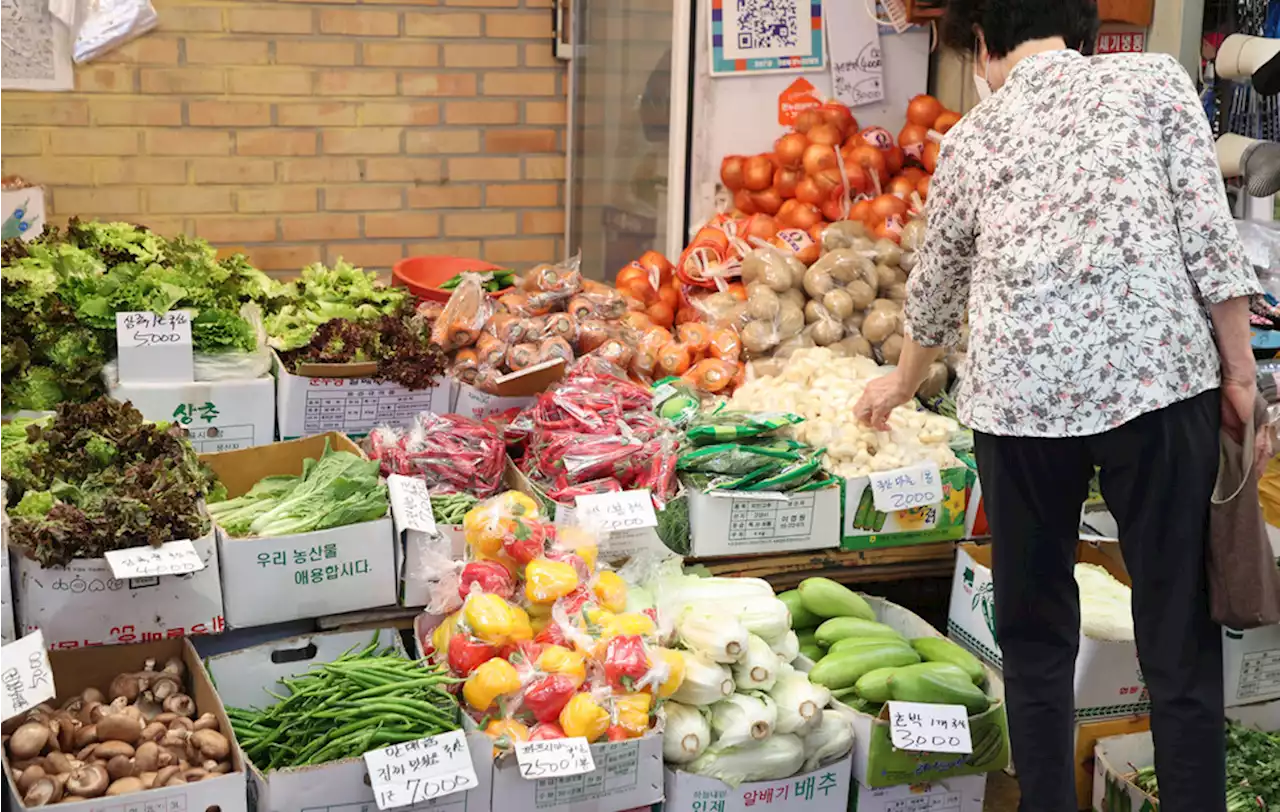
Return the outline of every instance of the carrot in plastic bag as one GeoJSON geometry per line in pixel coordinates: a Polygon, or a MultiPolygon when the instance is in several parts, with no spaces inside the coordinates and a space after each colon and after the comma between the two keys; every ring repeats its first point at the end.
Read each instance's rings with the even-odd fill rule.
{"type": "Polygon", "coordinates": [[[740,360],[742,347],[741,340],[736,330],[728,328],[718,328],[711,331],[709,350],[710,355],[714,358],[722,360],[736,362],[740,360]]]}
{"type": "Polygon", "coordinates": [[[719,392],[729,386],[738,369],[738,364],[713,358],[708,358],[698,362],[683,375],[682,379],[699,390],[713,393],[719,392]]]}
{"type": "Polygon", "coordinates": [[[559,359],[569,362],[574,361],[574,353],[572,347],[564,338],[558,337],[546,338],[539,346],[538,353],[538,362],[544,362],[559,359]]]}
{"type": "Polygon", "coordinates": [[[512,346],[508,351],[506,361],[508,367],[513,371],[520,371],[538,362],[539,345],[529,343],[522,343],[512,346]]]}
{"type": "Polygon", "coordinates": [[[456,377],[466,383],[474,383],[478,373],[479,357],[473,349],[462,349],[456,353],[453,370],[456,377]]]}
{"type": "Polygon", "coordinates": [[[494,313],[494,304],[483,288],[481,274],[463,273],[461,281],[452,294],[442,313],[433,326],[431,340],[445,351],[449,352],[469,346],[475,343],[485,325],[494,313]]]}
{"type": "Polygon", "coordinates": [[[691,362],[690,353],[686,346],[678,342],[669,342],[660,349],[657,356],[656,372],[664,376],[674,376],[683,374],[689,367],[691,362]]]}
{"type": "Polygon", "coordinates": [[[711,338],[711,330],[705,324],[691,322],[680,325],[677,329],[677,336],[679,341],[687,346],[691,353],[703,353],[707,351],[711,338]]]}

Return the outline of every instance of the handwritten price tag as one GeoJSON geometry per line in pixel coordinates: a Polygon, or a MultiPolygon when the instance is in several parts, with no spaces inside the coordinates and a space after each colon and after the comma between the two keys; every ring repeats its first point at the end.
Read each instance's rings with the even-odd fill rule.
{"type": "Polygon", "coordinates": [[[942,481],[937,463],[930,462],[890,471],[870,474],[870,486],[873,492],[874,506],[877,511],[889,513],[941,503],[943,499],[942,481]]]}
{"type": "Polygon", "coordinates": [[[189,539],[165,543],[157,548],[147,546],[108,551],[105,556],[115,578],[123,580],[132,578],[153,577],[161,575],[179,575],[203,570],[206,566],[189,539]]]}
{"type": "Polygon", "coordinates": [[[595,771],[595,766],[589,745],[584,737],[573,737],[561,739],[515,743],[515,750],[520,776],[529,780],[576,775],[595,771]]]}
{"type": "Polygon", "coordinates": [[[364,753],[364,759],[378,809],[385,810],[417,804],[436,798],[470,790],[479,784],[464,734],[461,730],[446,733],[364,753]]]}
{"type": "Polygon", "coordinates": [[[395,474],[388,476],[388,485],[391,507],[396,526],[400,530],[412,530],[435,535],[437,529],[426,483],[422,479],[395,474]]]}
{"type": "Polygon", "coordinates": [[[164,314],[145,312],[120,312],[116,314],[117,327],[116,332],[119,363],[119,380],[123,383],[146,382],[189,382],[193,380],[193,354],[191,316],[187,311],[172,311],[164,314]]]}
{"type": "Polygon", "coordinates": [[[7,720],[47,700],[54,698],[56,694],[51,667],[41,630],[30,634],[0,649],[0,684],[3,688],[0,712],[0,719],[7,720]]]}
{"type": "Polygon", "coordinates": [[[967,710],[963,706],[891,701],[887,704],[889,709],[891,741],[895,748],[902,750],[967,754],[972,753],[972,744],[967,710]]]}
{"type": "Polygon", "coordinates": [[[619,532],[654,527],[658,524],[651,497],[651,492],[647,489],[620,492],[583,495],[577,497],[575,515],[580,525],[604,532],[619,532]]]}

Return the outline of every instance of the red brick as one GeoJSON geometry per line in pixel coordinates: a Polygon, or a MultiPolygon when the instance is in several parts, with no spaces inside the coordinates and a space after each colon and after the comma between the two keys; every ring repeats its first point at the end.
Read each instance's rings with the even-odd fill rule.
{"type": "Polygon", "coordinates": [[[482,259],[496,264],[527,263],[533,257],[552,259],[562,255],[557,249],[558,240],[543,238],[539,239],[493,239],[485,241],[482,259]]]}
{"type": "Polygon", "coordinates": [[[185,184],[187,180],[186,158],[162,158],[146,156],[135,158],[121,158],[103,159],[96,162],[93,171],[94,185],[148,185],[185,184]]]}
{"type": "Polygon", "coordinates": [[[106,218],[118,218],[124,215],[134,215],[142,212],[140,190],[133,188],[90,188],[58,187],[47,191],[50,210],[58,214],[75,215],[100,216],[106,218]]]}
{"type": "Polygon", "coordinates": [[[13,174],[49,186],[73,186],[81,184],[101,185],[92,180],[95,168],[100,165],[108,166],[120,163],[119,159],[74,158],[52,157],[45,158],[38,155],[24,156],[9,154],[8,137],[7,130],[3,137],[5,150],[3,161],[3,174],[13,174]]]}
{"type": "Polygon", "coordinates": [[[468,13],[450,13],[424,12],[422,13],[406,13],[405,18],[405,28],[407,36],[436,38],[443,37],[481,37],[482,19],[480,14],[468,13]]]}
{"type": "Polygon", "coordinates": [[[177,65],[179,56],[178,40],[166,38],[155,35],[147,35],[134,40],[97,58],[101,64],[158,64],[177,65]]]}
{"type": "Polygon", "coordinates": [[[318,245],[269,245],[247,247],[247,254],[252,264],[263,270],[299,271],[305,266],[321,260],[321,252],[318,245]]]}
{"type": "Polygon", "coordinates": [[[269,103],[249,102],[190,101],[187,109],[189,126],[241,127],[256,126],[267,126],[271,124],[271,107],[269,103]]]}
{"type": "Polygon", "coordinates": [[[216,245],[269,242],[275,241],[277,233],[275,220],[258,217],[230,217],[224,218],[200,217],[194,219],[196,235],[216,245]]]}
{"type": "Polygon", "coordinates": [[[158,28],[161,31],[188,32],[215,32],[223,30],[222,9],[213,7],[202,7],[167,4],[160,16],[158,28]]]}
{"type": "Polygon", "coordinates": [[[406,135],[405,151],[409,154],[474,153],[479,151],[480,143],[480,135],[478,130],[429,129],[431,130],[409,131],[406,135]]]}
{"type": "Polygon", "coordinates": [[[520,180],[520,158],[504,158],[486,157],[484,158],[451,158],[448,162],[447,176],[454,181],[477,180],[520,180]]]}
{"type": "Polygon", "coordinates": [[[370,157],[365,162],[366,179],[373,182],[388,181],[403,181],[417,183],[438,183],[442,177],[441,161],[433,159],[379,158],[370,157]]]}
{"type": "Polygon", "coordinates": [[[317,78],[316,92],[320,95],[345,96],[362,96],[373,95],[394,96],[397,92],[397,78],[395,73],[390,71],[348,70],[339,71],[321,71],[317,78]]]}
{"type": "Polygon", "coordinates": [[[563,180],[565,176],[565,160],[563,156],[541,156],[525,158],[524,178],[532,180],[563,180]]]}
{"type": "Polygon", "coordinates": [[[114,125],[151,127],[182,126],[182,102],[176,100],[154,101],[136,101],[105,99],[92,99],[90,103],[91,120],[94,126],[114,125]]]}
{"type": "Polygon", "coordinates": [[[556,57],[549,39],[546,43],[528,44],[522,46],[523,58],[521,64],[526,67],[537,68],[553,68],[564,69],[564,63],[556,57]]]}
{"type": "Polygon", "coordinates": [[[141,68],[140,73],[140,86],[143,94],[166,94],[177,95],[216,94],[224,92],[226,85],[222,70],[207,68],[141,68]]]}
{"type": "Polygon", "coordinates": [[[445,121],[450,124],[514,124],[519,122],[519,104],[514,101],[498,101],[478,102],[458,100],[445,103],[445,121]]]}
{"type": "Polygon", "coordinates": [[[562,101],[548,102],[525,102],[525,119],[526,123],[564,126],[567,122],[567,110],[566,103],[562,101]]]}
{"type": "Polygon", "coordinates": [[[236,210],[240,212],[272,214],[278,212],[300,212],[315,211],[318,205],[316,187],[277,186],[264,188],[243,188],[236,192],[236,210]]]}
{"type": "Polygon", "coordinates": [[[194,182],[200,184],[272,184],[275,180],[275,164],[269,160],[255,160],[236,157],[238,158],[206,158],[193,160],[194,182]]]}
{"type": "Polygon", "coordinates": [[[401,77],[402,95],[407,96],[451,96],[470,97],[476,94],[477,80],[475,74],[451,74],[405,73],[401,77]]]}
{"type": "Polygon", "coordinates": [[[392,154],[400,152],[402,130],[398,128],[363,127],[347,129],[329,128],[322,131],[322,151],[327,154],[392,154]]]}
{"type": "Polygon", "coordinates": [[[558,92],[557,83],[557,74],[550,72],[519,71],[517,72],[490,72],[483,75],[484,94],[488,96],[515,96],[519,97],[538,96],[554,96],[558,92]]]}
{"type": "Polygon", "coordinates": [[[369,42],[362,46],[362,63],[367,66],[422,67],[435,67],[439,65],[440,57],[440,50],[438,45],[415,42],[404,43],[382,42],[369,42]]]}
{"type": "Polygon", "coordinates": [[[344,9],[324,9],[319,12],[319,28],[321,33],[328,34],[364,36],[397,36],[399,32],[399,14],[393,11],[348,10],[344,9]]]}
{"type": "MultiPolygon", "coordinates": [[[[518,63],[518,50],[516,45],[498,44],[491,45],[461,44],[446,44],[444,48],[444,64],[449,67],[515,67],[518,63]]],[[[550,43],[543,47],[550,48],[550,43]]]]}
{"type": "Polygon", "coordinates": [[[406,256],[403,245],[396,243],[379,243],[357,242],[358,243],[334,244],[326,245],[326,262],[332,264],[341,258],[354,265],[370,270],[389,269],[406,256]]]}
{"type": "Polygon", "coordinates": [[[135,93],[136,69],[128,66],[98,66],[91,64],[75,71],[75,91],[82,93],[135,93]]]}
{"type": "Polygon", "coordinates": [[[367,238],[415,238],[419,239],[436,236],[439,232],[439,216],[435,214],[411,214],[403,212],[388,214],[365,214],[364,219],[364,233],[367,238]]]}
{"type": "MultiPolygon", "coordinates": [[[[102,128],[89,131],[66,128],[60,128],[49,131],[49,149],[54,156],[99,155],[137,155],[139,146],[139,131],[134,129],[112,128],[102,128]]],[[[6,152],[9,146],[7,133],[4,139],[6,152]]]]}
{"type": "Polygon", "coordinates": [[[360,215],[319,214],[287,217],[280,218],[281,237],[286,241],[324,242],[330,240],[358,239],[360,235],[360,215]]]}
{"type": "Polygon", "coordinates": [[[399,186],[362,185],[347,187],[327,187],[324,191],[325,209],[329,211],[358,211],[397,210],[403,207],[403,189],[399,186]]]}
{"type": "Polygon", "coordinates": [[[232,94],[249,95],[312,95],[313,79],[311,72],[302,68],[286,67],[264,67],[262,68],[238,68],[229,71],[229,89],[232,94]]]}
{"type": "Polygon", "coordinates": [[[481,243],[477,240],[433,240],[419,243],[412,243],[406,246],[406,256],[433,255],[438,255],[479,258],[481,254],[481,243]]]}
{"type": "Polygon", "coordinates": [[[514,208],[555,206],[559,204],[559,185],[550,183],[538,183],[536,184],[490,184],[485,187],[485,205],[493,207],[510,207],[514,208]]]}
{"type": "Polygon", "coordinates": [[[236,136],[236,151],[239,155],[288,156],[316,155],[317,149],[315,131],[271,130],[239,132],[236,136]]]}
{"type": "Polygon", "coordinates": [[[364,179],[359,160],[352,158],[291,158],[280,161],[278,166],[280,182],[285,183],[344,182],[356,182],[364,179]]]}
{"type": "Polygon", "coordinates": [[[364,103],[359,106],[359,122],[364,125],[411,125],[422,126],[439,124],[440,111],[438,103],[414,100],[379,103],[364,103]]]}
{"type": "Polygon", "coordinates": [[[545,40],[549,49],[552,36],[551,15],[546,13],[490,13],[485,15],[485,38],[504,38],[545,40]]]}
{"type": "Polygon", "coordinates": [[[89,106],[87,101],[70,99],[53,101],[24,101],[11,96],[3,101],[3,119],[5,124],[15,124],[57,126],[83,126],[89,124],[89,106]]]}
{"type": "Polygon", "coordinates": [[[565,219],[563,210],[553,211],[525,211],[520,214],[520,234],[562,234],[565,226],[565,219]]]}
{"type": "Polygon", "coordinates": [[[233,210],[231,189],[190,186],[174,186],[172,187],[155,187],[147,190],[147,208],[149,212],[163,213],[188,214],[228,212],[233,210]]]}
{"type": "Polygon", "coordinates": [[[481,187],[477,185],[461,185],[449,183],[445,184],[419,185],[407,190],[408,209],[457,208],[474,208],[481,205],[481,187]]]}
{"type": "Polygon", "coordinates": [[[34,129],[22,129],[5,126],[2,135],[4,157],[15,156],[40,155],[43,150],[44,137],[41,131],[34,129]]]}
{"type": "Polygon", "coordinates": [[[477,213],[449,214],[444,216],[444,233],[450,236],[473,237],[490,237],[514,234],[516,230],[516,214],[512,212],[475,212],[477,213]]]}
{"type": "Polygon", "coordinates": [[[328,40],[304,40],[300,41],[278,40],[276,44],[276,63],[282,65],[309,65],[326,66],[355,64],[356,43],[328,40]]]}
{"type": "Polygon", "coordinates": [[[276,105],[277,123],[282,126],[315,126],[319,127],[353,125],[357,123],[357,104],[350,102],[323,102],[321,103],[280,103],[276,105]]]}
{"type": "Polygon", "coordinates": [[[308,9],[281,8],[273,9],[257,3],[248,7],[228,9],[228,29],[234,32],[302,34],[312,33],[312,11],[308,9]]]}
{"type": "Polygon", "coordinates": [[[230,65],[262,65],[268,63],[268,45],[267,41],[216,39],[207,39],[188,37],[186,41],[186,63],[191,64],[230,65]]]}
{"type": "Polygon", "coordinates": [[[506,153],[559,152],[558,133],[553,130],[501,130],[495,129],[486,131],[484,147],[487,152],[506,153]]]}
{"type": "Polygon", "coordinates": [[[231,151],[231,134],[226,132],[195,131],[187,129],[153,130],[146,133],[146,152],[152,155],[185,155],[189,156],[208,155],[228,155],[231,151]]]}

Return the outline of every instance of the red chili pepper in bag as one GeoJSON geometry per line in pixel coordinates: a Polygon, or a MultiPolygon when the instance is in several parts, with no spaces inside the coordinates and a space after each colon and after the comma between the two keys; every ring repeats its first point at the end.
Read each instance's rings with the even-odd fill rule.
{"type": "Polygon", "coordinates": [[[451,671],[458,676],[468,676],[475,668],[499,655],[496,648],[466,634],[455,633],[450,639],[447,658],[451,671]]]}
{"type": "Polygon", "coordinates": [[[622,635],[608,641],[603,661],[605,676],[611,687],[618,691],[631,692],[635,690],[635,685],[650,671],[651,665],[642,638],[638,635],[622,635]]]}
{"type": "Polygon", "coordinates": [[[494,561],[474,561],[466,564],[461,572],[459,588],[460,597],[465,601],[472,590],[472,583],[482,592],[495,595],[510,600],[515,594],[515,585],[510,573],[502,564],[494,561]]]}
{"type": "Polygon", "coordinates": [[[540,723],[553,722],[558,719],[560,712],[575,693],[577,689],[572,678],[563,674],[549,674],[530,683],[523,692],[523,703],[540,723]]]}

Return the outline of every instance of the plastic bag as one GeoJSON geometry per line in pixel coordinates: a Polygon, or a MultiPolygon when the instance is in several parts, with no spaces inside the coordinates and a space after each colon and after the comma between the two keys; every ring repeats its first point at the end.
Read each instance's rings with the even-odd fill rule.
{"type": "Polygon", "coordinates": [[[73,49],[73,58],[77,65],[97,58],[154,29],[158,22],[158,16],[150,0],[88,0],[83,20],[79,25],[73,49]]]}
{"type": "MultiPolygon", "coordinates": [[[[255,337],[255,348],[252,352],[193,353],[193,377],[195,381],[211,382],[215,381],[252,379],[262,377],[270,373],[273,363],[260,308],[256,303],[247,303],[241,306],[239,313],[251,327],[255,337]]],[[[109,389],[118,385],[118,360],[113,358],[103,366],[103,379],[109,389]]]]}
{"type": "Polygon", "coordinates": [[[408,431],[395,427],[382,426],[374,429],[363,444],[371,459],[379,460],[383,476],[397,474],[422,478],[432,492],[439,494],[466,493],[483,499],[494,495],[502,486],[502,475],[506,458],[506,443],[493,425],[454,414],[443,415],[427,412],[419,415],[415,426],[408,431]]]}
{"type": "Polygon", "coordinates": [[[461,280],[451,296],[442,313],[433,326],[431,340],[445,351],[450,352],[475,344],[488,321],[496,313],[496,306],[483,287],[483,276],[475,273],[463,273],[461,280]]]}

